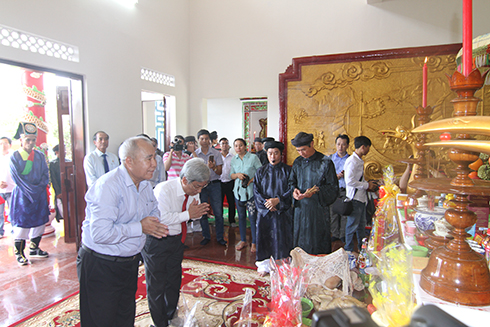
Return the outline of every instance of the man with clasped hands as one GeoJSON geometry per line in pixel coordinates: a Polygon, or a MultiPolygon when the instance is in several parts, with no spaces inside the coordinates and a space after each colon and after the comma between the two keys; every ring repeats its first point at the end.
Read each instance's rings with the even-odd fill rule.
{"type": "Polygon", "coordinates": [[[86,193],[86,216],[82,226],[82,241],[77,260],[77,270],[80,286],[80,313],[82,326],[134,326],[135,316],[135,302],[140,254],[148,234],[156,238],[166,237],[169,233],[168,227],[159,221],[160,213],[150,180],[156,167],[155,150],[150,140],[144,137],[133,137],[126,140],[119,148],[120,166],[99,178],[86,193]]]}

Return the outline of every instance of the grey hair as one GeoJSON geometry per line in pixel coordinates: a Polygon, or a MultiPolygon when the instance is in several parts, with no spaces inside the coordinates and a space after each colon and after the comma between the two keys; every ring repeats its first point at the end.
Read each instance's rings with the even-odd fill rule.
{"type": "Polygon", "coordinates": [[[148,138],[141,136],[134,136],[136,137],[131,137],[127,139],[120,145],[118,153],[121,162],[125,161],[127,157],[135,158],[136,153],[139,149],[138,142],[140,141],[145,142],[149,144],[153,147],[152,143],[151,142],[148,138]]]}
{"type": "Polygon", "coordinates": [[[180,177],[181,181],[185,176],[189,184],[195,181],[200,183],[201,182],[205,182],[209,181],[210,177],[210,171],[203,159],[199,158],[194,158],[187,161],[184,165],[180,173],[180,177]]]}

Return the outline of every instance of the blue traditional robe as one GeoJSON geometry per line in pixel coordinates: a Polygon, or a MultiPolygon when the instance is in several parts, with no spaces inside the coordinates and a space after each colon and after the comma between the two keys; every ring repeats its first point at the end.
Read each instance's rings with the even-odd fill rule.
{"type": "Polygon", "coordinates": [[[309,198],[305,198],[299,201],[293,199],[294,216],[293,221],[293,229],[294,233],[293,244],[296,247],[300,247],[309,254],[329,254],[331,250],[330,219],[329,207],[339,195],[339,188],[335,168],[333,162],[327,157],[321,153],[316,151],[310,158],[297,157],[293,163],[292,169],[289,180],[289,184],[293,192],[296,187],[302,193],[316,185],[320,191],[309,198]]]}
{"type": "Polygon", "coordinates": [[[47,188],[49,181],[49,170],[43,153],[34,149],[34,157],[31,171],[24,175],[23,173],[28,161],[23,159],[21,153],[23,153],[25,158],[27,153],[22,149],[14,152],[11,157],[10,168],[12,177],[16,185],[12,191],[10,216],[13,227],[30,228],[40,226],[47,223],[49,219],[49,209],[47,192],[47,188]]]}
{"type": "Polygon", "coordinates": [[[260,261],[268,259],[272,256],[275,260],[288,257],[293,245],[292,206],[291,207],[292,192],[288,184],[288,180],[291,168],[282,162],[276,165],[267,164],[258,169],[255,175],[254,184],[254,196],[258,214],[257,225],[257,236],[256,241],[257,247],[256,260],[260,261]],[[271,198],[279,198],[280,202],[276,207],[277,211],[269,211],[264,204],[266,200],[271,198]]]}

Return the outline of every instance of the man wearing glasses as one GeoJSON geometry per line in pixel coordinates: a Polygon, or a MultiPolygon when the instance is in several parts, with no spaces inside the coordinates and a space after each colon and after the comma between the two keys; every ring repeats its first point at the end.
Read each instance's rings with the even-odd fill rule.
{"type": "Polygon", "coordinates": [[[160,239],[148,235],[142,254],[145,265],[149,308],[155,327],[168,326],[176,311],[181,283],[183,254],[186,234],[186,223],[191,219],[199,219],[209,211],[209,203],[200,203],[199,194],[208,184],[210,176],[210,170],[202,159],[196,158],[187,161],[181,170],[180,178],[167,181],[159,184],[155,187],[154,192],[161,213],[160,222],[168,226],[169,230],[169,236],[160,239]]]}

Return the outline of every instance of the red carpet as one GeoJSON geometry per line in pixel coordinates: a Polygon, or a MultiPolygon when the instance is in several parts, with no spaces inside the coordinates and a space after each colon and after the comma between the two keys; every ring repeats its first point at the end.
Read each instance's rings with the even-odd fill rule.
{"type": "MultiPolygon", "coordinates": [[[[186,310],[190,311],[196,305],[196,317],[202,325],[211,326],[223,326],[230,327],[239,319],[243,297],[247,288],[252,289],[254,309],[265,307],[270,298],[269,293],[269,278],[260,278],[255,270],[245,267],[185,259],[183,263],[183,274],[179,312],[179,317],[183,317],[186,310]]],[[[10,326],[28,327],[80,327],[78,303],[78,292],[10,326]]],[[[144,268],[142,266],[139,273],[138,284],[135,326],[148,326],[152,323],[147,304],[144,268]]],[[[255,322],[254,327],[260,324],[255,322]]]]}

